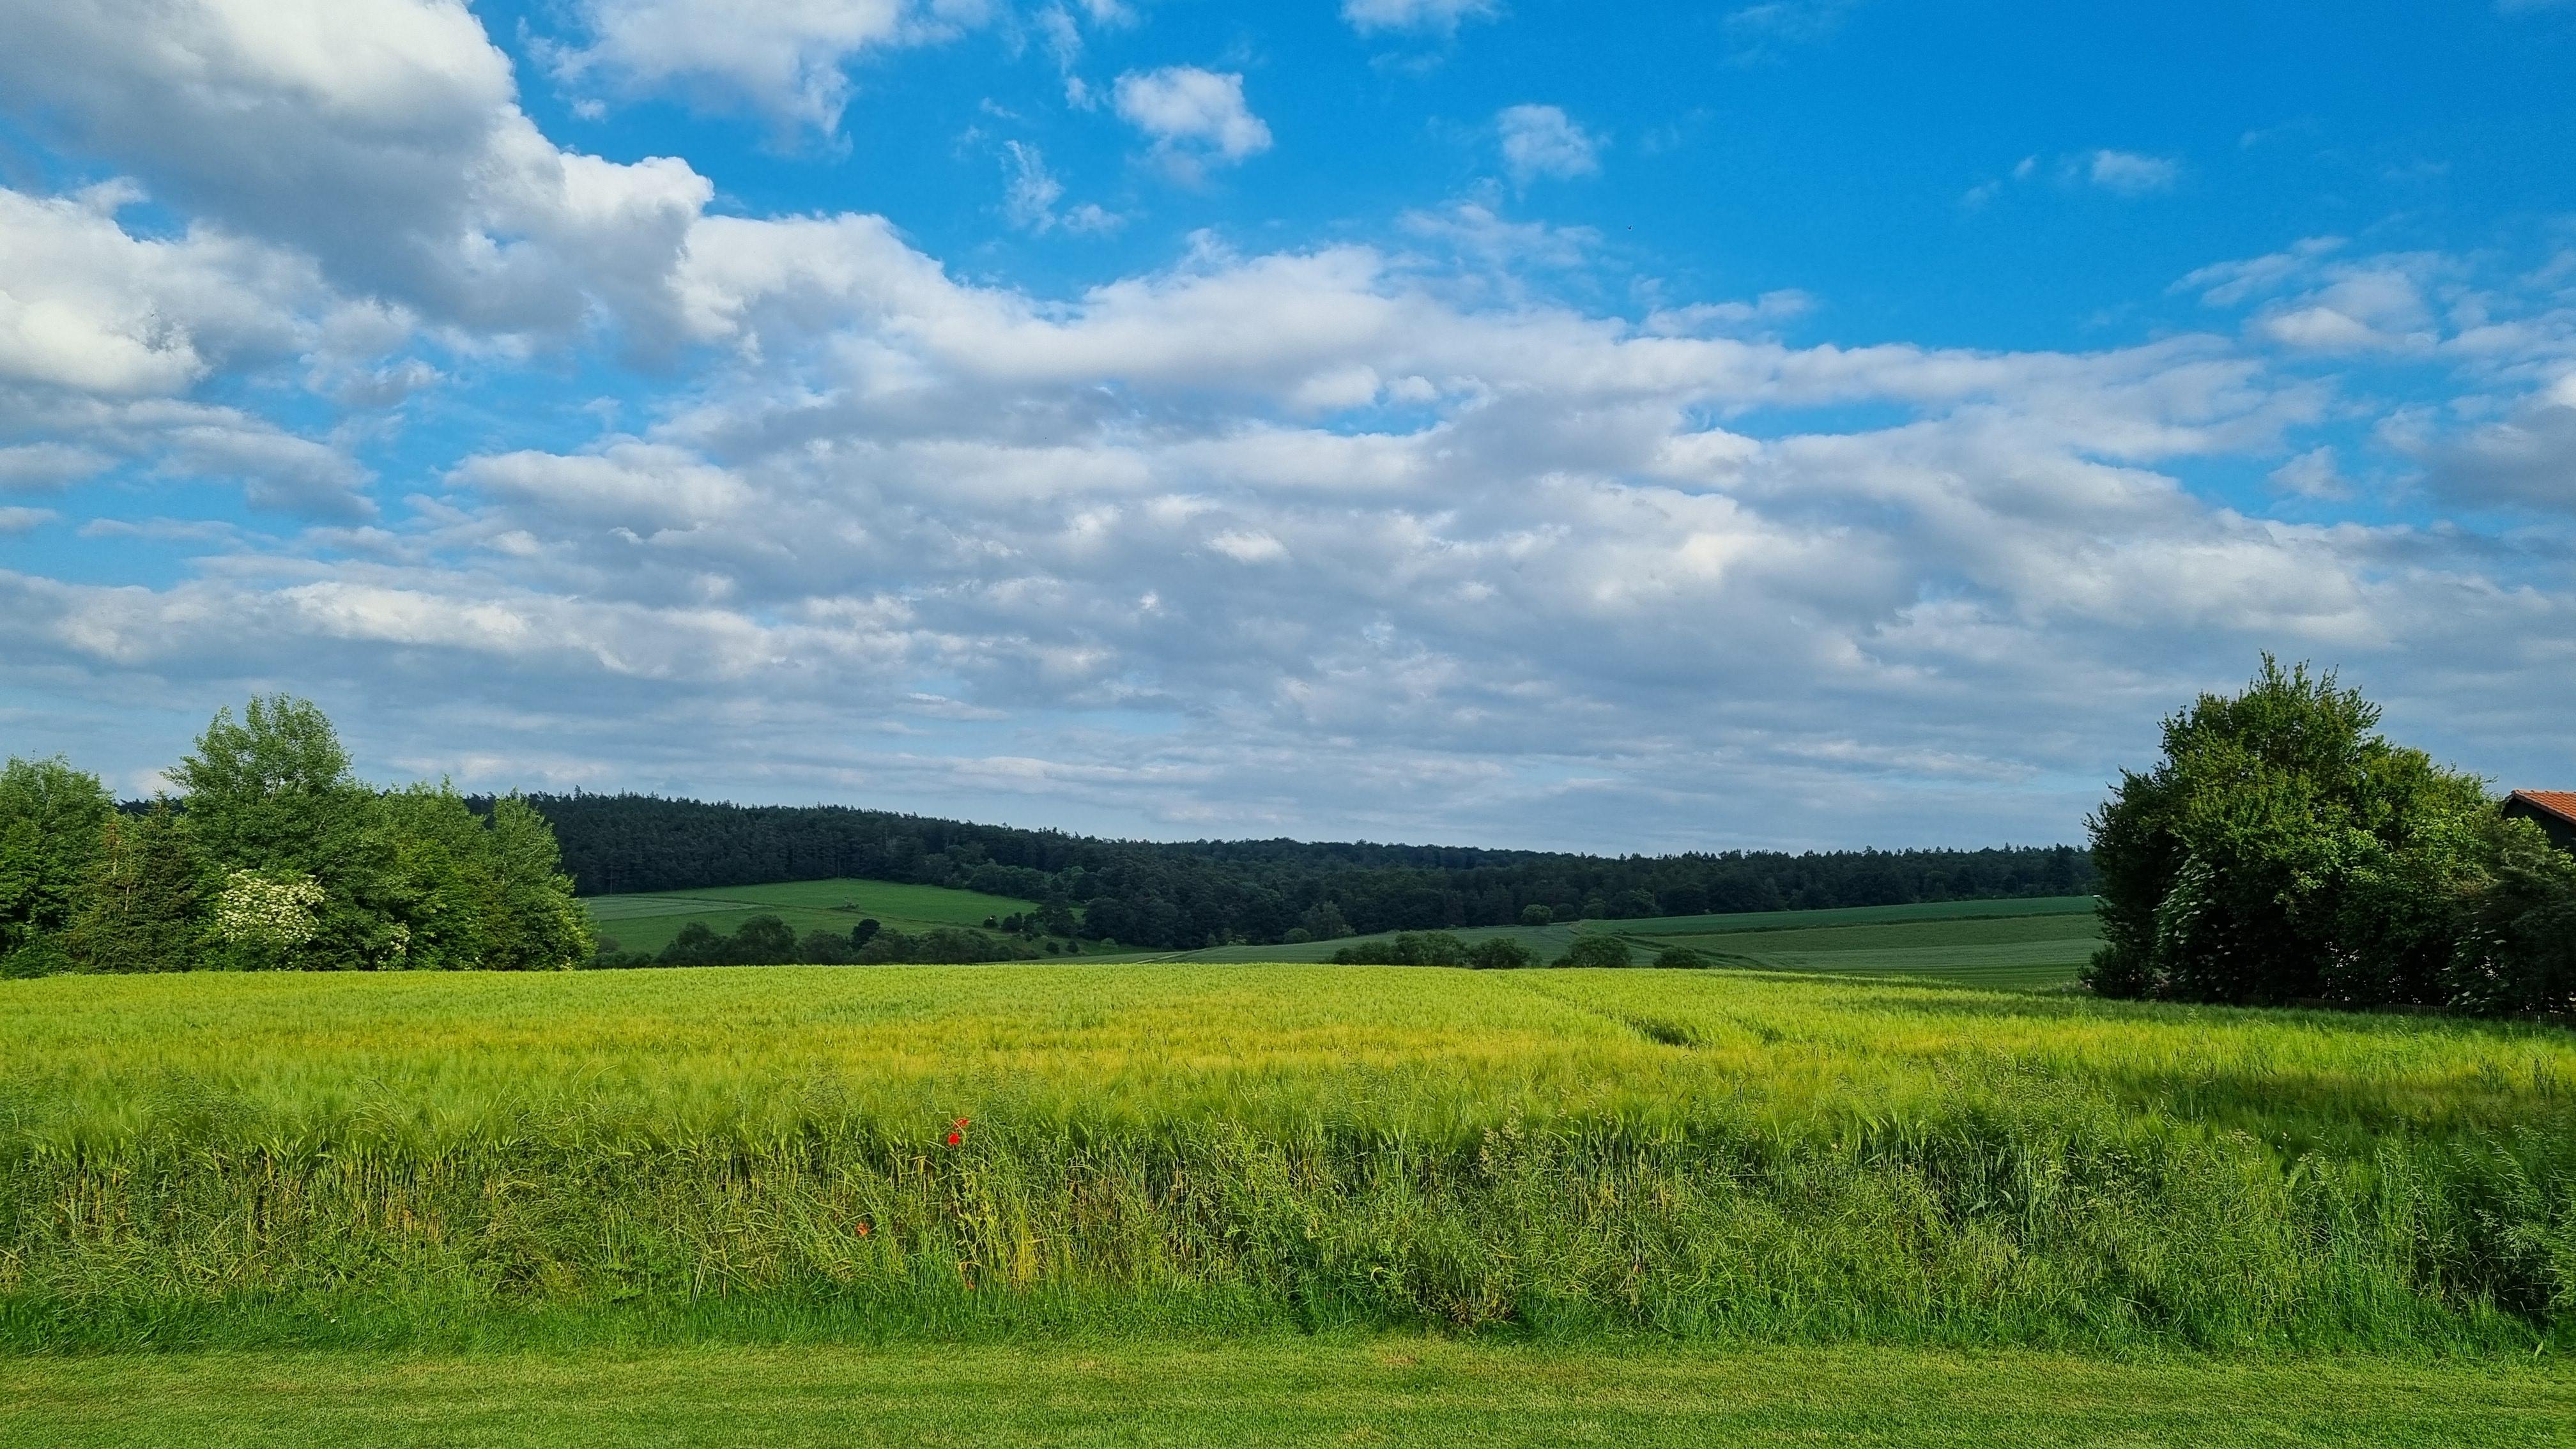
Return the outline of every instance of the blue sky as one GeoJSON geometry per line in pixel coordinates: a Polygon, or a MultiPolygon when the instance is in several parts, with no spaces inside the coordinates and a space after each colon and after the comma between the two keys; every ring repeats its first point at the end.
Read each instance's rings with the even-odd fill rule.
{"type": "Polygon", "coordinates": [[[2576,3],[2093,7],[1830,0],[1688,6],[1368,0],[1256,7],[1146,0],[113,0],[0,4],[0,572],[0,751],[70,756],[141,792],[217,705],[281,687],[323,702],[375,777],[865,804],[1148,836],[1297,834],[1622,850],[2063,840],[2179,702],[2247,676],[2262,650],[2334,665],[2387,703],[2395,731],[2502,785],[2567,785],[2576,674],[2576,3]]]}

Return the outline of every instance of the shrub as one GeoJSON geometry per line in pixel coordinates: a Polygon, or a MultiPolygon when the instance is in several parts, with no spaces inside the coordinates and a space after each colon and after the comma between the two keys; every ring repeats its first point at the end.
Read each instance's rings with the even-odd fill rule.
{"type": "Polygon", "coordinates": [[[1535,967],[1539,964],[1535,953],[1521,942],[1503,937],[1493,937],[1479,942],[1469,950],[1468,965],[1478,969],[1519,969],[1535,967]]]}
{"type": "Polygon", "coordinates": [[[1623,968],[1633,965],[1632,952],[1627,943],[1610,936],[1583,936],[1576,939],[1556,964],[1559,968],[1623,968]]]}
{"type": "Polygon", "coordinates": [[[1363,942],[1337,951],[1333,959],[1336,964],[1415,965],[1424,966],[1464,966],[1470,964],[1469,948],[1463,938],[1448,932],[1399,933],[1390,940],[1363,942]]]}
{"type": "Polygon", "coordinates": [[[1674,946],[1663,948],[1656,956],[1652,964],[1659,969],[1706,969],[1714,964],[1711,958],[1701,951],[1687,947],[1674,946]]]}

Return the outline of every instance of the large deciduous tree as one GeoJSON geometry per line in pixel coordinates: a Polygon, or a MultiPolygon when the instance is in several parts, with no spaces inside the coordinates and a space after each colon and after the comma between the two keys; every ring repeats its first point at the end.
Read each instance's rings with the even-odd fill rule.
{"type": "Polygon", "coordinates": [[[2380,710],[2331,674],[2283,668],[2268,655],[2248,689],[2234,696],[2207,695],[2163,724],[2163,758],[2145,774],[2128,773],[2091,824],[2105,942],[2087,974],[2092,988],[2106,995],[2257,1004],[2320,1000],[2349,1005],[2447,1003],[2461,912],[2484,886],[2494,812],[2479,779],[2441,768],[2421,751],[2395,745],[2377,732],[2380,710]]]}

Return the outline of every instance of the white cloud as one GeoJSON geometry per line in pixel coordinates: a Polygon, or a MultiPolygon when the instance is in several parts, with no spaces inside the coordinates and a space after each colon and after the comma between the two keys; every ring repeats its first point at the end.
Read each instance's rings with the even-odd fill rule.
{"type": "Polygon", "coordinates": [[[95,450],[57,442],[0,447],[0,489],[46,489],[60,487],[107,470],[113,460],[95,450]]]}
{"type": "Polygon", "coordinates": [[[2350,486],[2340,475],[2336,452],[2332,446],[2320,446],[2295,457],[2269,474],[2271,481],[2288,492],[2311,499],[2335,500],[2350,496],[2350,486]]]}
{"type": "Polygon", "coordinates": [[[1390,31],[1429,32],[1444,36],[1452,34],[1464,20],[1494,18],[1501,10],[1500,0],[1343,0],[1341,16],[1362,35],[1390,31]]]}
{"type": "Polygon", "coordinates": [[[137,198],[130,189],[107,189],[69,198],[40,198],[0,188],[0,381],[33,382],[111,396],[183,392],[226,358],[246,352],[278,353],[294,345],[308,323],[299,311],[320,301],[323,291],[312,268],[287,255],[201,228],[169,241],[136,238],[119,227],[114,209],[137,198]]]}
{"type": "MultiPolygon", "coordinates": [[[[517,110],[507,65],[456,4],[0,3],[40,58],[0,52],[5,103],[148,184],[185,226],[150,238],[117,225],[113,198],[7,200],[10,296],[64,309],[79,347],[25,350],[0,388],[0,485],[67,488],[103,472],[186,499],[189,476],[236,478],[260,503],[357,520],[372,486],[339,429],[306,437],[257,411],[430,383],[399,354],[414,327],[451,339],[502,398],[527,348],[649,333],[679,343],[626,417],[585,440],[476,424],[416,440],[395,486],[421,495],[372,523],[273,537],[218,519],[82,524],[93,536],[185,539],[203,555],[182,577],[86,582],[0,572],[0,683],[96,716],[100,768],[139,770],[171,758],[110,700],[178,700],[172,742],[245,687],[286,682],[341,712],[361,748],[484,786],[562,781],[807,800],[819,795],[1121,830],[1434,836],[1634,848],[2062,837],[2177,697],[2234,680],[2259,647],[2340,659],[2392,701],[2503,700],[2530,719],[2474,742],[2496,759],[2561,748],[2576,604],[2561,560],[2576,334],[2551,278],[2459,283],[2458,266],[2310,249],[2196,273],[2186,289],[2246,312],[2244,330],[2072,353],[1784,341],[1806,298],[1656,299],[1642,322],[1587,302],[1589,233],[1505,221],[1474,203],[1400,222],[1401,253],[1358,242],[1244,252],[1205,235],[1171,266],[1059,295],[967,278],[872,214],[708,215],[708,182],[677,159],[627,165],[562,151],[517,110]],[[2313,493],[2344,477],[2351,400],[2334,354],[2282,349],[2318,308],[2405,345],[2369,353],[2372,369],[2434,359],[2481,390],[2403,439],[2443,497],[2516,510],[2519,536],[2234,505],[2189,486],[2204,469],[2264,468],[2313,493]]],[[[1163,151],[1217,162],[1269,144],[1235,77],[1183,70],[1127,78],[1117,104],[1163,151]]],[[[1005,151],[1028,218],[1078,225],[1035,149],[1005,151]]]]}
{"type": "Polygon", "coordinates": [[[1015,227],[1041,234],[1059,229],[1076,234],[1099,234],[1115,231],[1126,219],[1088,201],[1060,211],[1064,186],[1047,168],[1042,152],[1034,145],[1012,140],[1003,142],[1002,151],[1005,172],[1004,217],[1015,227]]]}
{"type": "MultiPolygon", "coordinates": [[[[759,0],[580,0],[579,15],[591,43],[552,54],[557,74],[576,85],[596,75],[624,88],[642,90],[676,87],[684,92],[745,102],[789,124],[835,131],[852,90],[844,65],[864,50],[945,37],[961,25],[983,20],[987,5],[948,0],[759,0]]],[[[1088,6],[1097,20],[1103,7],[1088,6]]]]}
{"type": "Polygon", "coordinates": [[[2173,159],[2126,151],[2103,149],[2092,152],[2085,160],[2083,173],[2093,185],[2123,196],[2135,197],[2171,190],[2179,180],[2181,169],[2179,163],[2173,159]]]}
{"type": "Polygon", "coordinates": [[[1171,66],[1148,72],[1122,74],[1115,86],[1115,107],[1119,115],[1152,139],[1158,152],[1174,160],[1190,174],[1207,161],[1232,164],[1269,149],[1274,141],[1267,125],[1247,107],[1240,73],[1219,73],[1188,66],[1171,66]]]}
{"type": "Polygon", "coordinates": [[[647,338],[661,322],[655,307],[686,234],[713,191],[686,163],[664,157],[624,165],[555,148],[517,107],[510,64],[458,0],[103,0],[79,6],[0,0],[12,44],[0,47],[0,89],[50,133],[118,162],[163,199],[239,236],[308,253],[342,294],[380,296],[442,321],[480,330],[563,336],[610,308],[647,338]]]}
{"type": "Polygon", "coordinates": [[[1552,105],[1522,104],[1506,108],[1497,114],[1495,123],[1505,168],[1516,184],[1524,186],[1539,178],[1571,179],[1598,173],[1600,141],[1573,122],[1561,108],[1552,105]]]}
{"type": "Polygon", "coordinates": [[[0,507],[0,536],[24,533],[57,519],[61,516],[53,510],[20,506],[0,507]]]}

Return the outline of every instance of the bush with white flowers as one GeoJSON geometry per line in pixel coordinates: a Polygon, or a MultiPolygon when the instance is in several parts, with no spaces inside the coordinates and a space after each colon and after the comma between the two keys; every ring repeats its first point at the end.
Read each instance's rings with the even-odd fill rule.
{"type": "Polygon", "coordinates": [[[309,875],[291,872],[263,872],[238,869],[230,872],[216,906],[216,927],[221,938],[232,945],[270,951],[287,951],[308,943],[319,931],[318,909],[326,899],[322,886],[309,875]]]}

